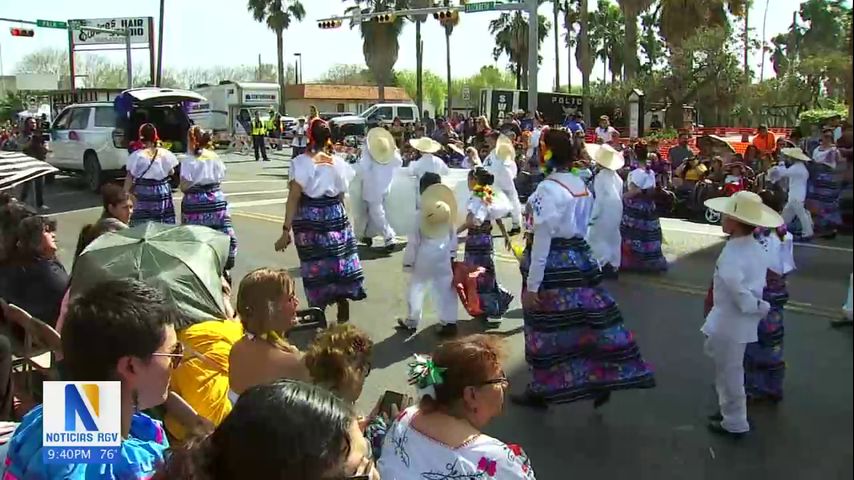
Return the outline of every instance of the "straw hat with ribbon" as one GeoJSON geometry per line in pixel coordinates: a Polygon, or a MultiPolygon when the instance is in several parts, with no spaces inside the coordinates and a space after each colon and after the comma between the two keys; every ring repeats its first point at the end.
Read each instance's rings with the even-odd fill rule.
{"type": "Polygon", "coordinates": [[[368,131],[366,139],[367,149],[374,161],[383,165],[388,164],[394,157],[396,146],[394,138],[389,131],[381,127],[376,127],[368,131]]]}
{"type": "Polygon", "coordinates": [[[423,153],[434,153],[438,151],[442,148],[441,144],[430,138],[426,137],[423,137],[415,139],[410,139],[409,142],[412,147],[419,151],[423,153]]]}
{"type": "Polygon", "coordinates": [[[748,191],[739,191],[729,197],[721,197],[705,200],[704,205],[710,209],[714,210],[731,217],[743,223],[750,225],[769,228],[774,228],[778,227],[784,223],[783,218],[775,211],[764,204],[761,198],[755,193],[748,191]]]}
{"type": "Polygon", "coordinates": [[[624,166],[625,162],[623,154],[607,144],[597,145],[586,144],[586,148],[588,149],[588,153],[598,166],[614,171],[621,169],[624,166]]]}
{"type": "Polygon", "coordinates": [[[457,202],[453,191],[447,185],[441,184],[435,184],[428,187],[421,195],[420,226],[420,230],[423,235],[430,238],[440,238],[443,236],[448,235],[457,217],[457,202]]]}
{"type": "Polygon", "coordinates": [[[796,147],[794,148],[785,148],[781,149],[781,153],[785,156],[794,160],[805,162],[811,162],[812,160],[809,156],[804,153],[802,149],[796,147]]]}
{"type": "Polygon", "coordinates": [[[515,148],[511,140],[507,136],[502,134],[499,137],[496,143],[496,157],[503,162],[515,161],[515,148]]]}

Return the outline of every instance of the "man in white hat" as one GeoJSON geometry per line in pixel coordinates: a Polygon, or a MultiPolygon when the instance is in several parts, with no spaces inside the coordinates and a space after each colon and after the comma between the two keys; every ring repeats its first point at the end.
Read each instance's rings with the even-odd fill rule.
{"type": "Polygon", "coordinates": [[[428,172],[436,173],[441,176],[449,174],[449,169],[446,163],[440,158],[434,155],[437,152],[442,149],[442,145],[438,142],[428,137],[422,137],[408,140],[411,146],[422,154],[419,159],[411,163],[408,167],[412,174],[416,176],[419,181],[424,174],[428,172]]]}
{"type": "Polygon", "coordinates": [[[708,429],[714,433],[739,438],[751,429],[747,419],[746,394],[744,384],[744,355],[747,344],[758,341],[757,331],[760,320],[766,316],[771,306],[763,298],[769,262],[763,248],[753,237],[754,227],[775,228],[783,224],[783,218],[772,209],[766,206],[758,195],[749,191],[740,191],[729,197],[714,198],[706,201],[705,206],[723,214],[722,224],[724,233],[728,234],[729,238],[717,261],[713,279],[713,305],[701,330],[706,335],[705,352],[713,359],[715,367],[715,383],[718,397],[720,412],[709,417],[708,429]]]}
{"type": "Polygon", "coordinates": [[[616,172],[624,166],[624,155],[609,145],[587,144],[585,148],[589,156],[600,167],[593,179],[594,202],[587,237],[593,255],[606,275],[615,277],[620,267],[622,240],[620,230],[623,206],[622,196],[623,188],[623,180],[616,172]]]}
{"type": "Polygon", "coordinates": [[[786,224],[790,224],[796,217],[801,225],[800,239],[810,239],[814,234],[812,218],[805,208],[805,201],[809,176],[806,163],[811,161],[810,157],[805,154],[800,148],[783,148],[780,153],[792,163],[788,166],[783,162],[769,170],[768,179],[773,182],[784,179],[788,179],[788,199],[781,214],[786,224]]]}
{"type": "Polygon", "coordinates": [[[395,171],[402,166],[402,159],[396,147],[395,140],[389,131],[381,127],[375,127],[368,132],[365,143],[359,163],[359,168],[361,173],[363,209],[367,211],[367,219],[364,232],[360,232],[362,240],[368,246],[372,246],[372,238],[377,235],[383,235],[385,250],[393,250],[395,234],[387,219],[385,204],[390,190],[395,171]]]}
{"type": "Polygon", "coordinates": [[[491,150],[483,165],[495,178],[495,186],[505,194],[510,201],[512,206],[511,213],[512,227],[508,235],[516,235],[521,231],[522,209],[515,183],[515,179],[518,173],[518,167],[515,160],[515,149],[512,142],[508,137],[493,130],[487,137],[487,143],[491,150]]]}
{"type": "Polygon", "coordinates": [[[416,330],[421,320],[425,293],[429,286],[441,326],[439,336],[453,336],[457,331],[458,299],[454,289],[452,263],[456,256],[457,248],[457,237],[454,223],[457,216],[457,205],[454,193],[448,186],[438,183],[426,188],[421,196],[420,209],[417,213],[420,223],[419,228],[409,236],[404,255],[404,270],[411,272],[408,294],[408,312],[406,320],[397,320],[398,328],[412,331],[416,330]]]}

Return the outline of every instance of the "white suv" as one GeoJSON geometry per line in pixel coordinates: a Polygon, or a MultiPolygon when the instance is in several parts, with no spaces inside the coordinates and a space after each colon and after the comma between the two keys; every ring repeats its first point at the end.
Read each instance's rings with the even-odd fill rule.
{"type": "Polygon", "coordinates": [[[177,154],[184,154],[187,149],[187,138],[190,122],[182,102],[198,102],[205,101],[204,97],[189,91],[158,88],[140,88],[122,92],[128,111],[123,115],[119,115],[113,103],[104,102],[69,105],[59,114],[51,127],[51,146],[52,154],[48,156],[47,162],[63,171],[83,172],[89,190],[97,192],[103,183],[125,175],[125,167],[129,151],[129,143],[137,139],[139,126],[150,121],[156,126],[161,140],[171,144],[171,150],[177,154]]]}

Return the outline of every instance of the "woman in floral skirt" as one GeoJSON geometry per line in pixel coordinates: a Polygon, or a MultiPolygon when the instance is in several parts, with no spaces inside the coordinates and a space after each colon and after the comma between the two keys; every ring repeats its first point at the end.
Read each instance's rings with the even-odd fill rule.
{"type": "Polygon", "coordinates": [[[833,130],[825,130],[821,137],[821,143],[812,153],[813,162],[809,165],[810,169],[810,175],[807,194],[805,202],[805,207],[812,215],[814,226],[814,236],[819,237],[833,238],[837,234],[837,229],[842,223],[839,201],[841,189],[840,175],[837,170],[839,163],[844,161],[833,141],[833,130]]]}
{"type": "Polygon", "coordinates": [[[656,183],[655,173],[651,170],[647,160],[635,169],[631,171],[627,179],[628,189],[623,198],[624,207],[621,226],[622,250],[621,269],[625,271],[660,272],[666,271],[668,267],[667,262],[662,252],[662,232],[654,198],[656,183]]]}

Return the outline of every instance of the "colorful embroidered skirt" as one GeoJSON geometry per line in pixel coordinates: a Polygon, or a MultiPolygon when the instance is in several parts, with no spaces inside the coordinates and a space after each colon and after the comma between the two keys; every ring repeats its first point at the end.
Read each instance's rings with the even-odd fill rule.
{"type": "Polygon", "coordinates": [[[768,398],[779,401],[783,396],[783,383],[786,366],[784,359],[783,339],[784,335],[783,309],[789,298],[786,286],[786,278],[769,270],[767,274],[767,284],[763,292],[763,298],[772,306],[766,317],[761,320],[758,327],[758,341],[747,345],[745,352],[744,364],[745,376],[745,389],[748,396],[752,398],[768,398]]]}
{"type": "MultiPolygon", "coordinates": [[[[569,239],[552,239],[542,283],[539,291],[540,303],[537,309],[524,309],[525,356],[532,372],[532,381],[528,388],[531,393],[542,396],[549,402],[560,403],[592,398],[612,390],[655,387],[655,381],[652,367],[642,359],[632,332],[625,327],[617,304],[607,291],[600,286],[601,272],[586,242],[579,238],[569,239]]],[[[523,279],[527,277],[531,260],[531,248],[525,252],[520,268],[523,279]]]]}
{"type": "Polygon", "coordinates": [[[500,285],[497,281],[493,256],[492,222],[488,221],[483,223],[480,227],[470,228],[467,234],[464,261],[470,265],[483,267],[485,272],[478,277],[478,291],[481,307],[487,317],[492,318],[501,318],[507,311],[514,297],[511,293],[500,285]]]}
{"type": "Polygon", "coordinates": [[[667,262],[662,252],[662,232],[655,202],[652,198],[633,197],[635,198],[625,198],[621,226],[622,247],[621,270],[626,270],[659,272],[666,271],[668,267],[667,262]]]}
{"type": "Polygon", "coordinates": [[[228,204],[219,184],[210,184],[195,186],[186,191],[183,198],[181,208],[181,223],[195,225],[206,226],[226,234],[230,236],[230,247],[227,261],[224,270],[230,270],[234,266],[237,247],[237,241],[235,231],[228,210],[228,204]]]}
{"type": "Polygon", "coordinates": [[[309,306],[323,308],[340,300],[361,300],[367,297],[364,288],[364,277],[357,251],[357,243],[342,201],[337,197],[312,198],[303,194],[293,224],[294,241],[300,261],[300,272],[309,306]]]}
{"type": "Polygon", "coordinates": [[[169,224],[175,224],[176,220],[169,177],[161,180],[143,179],[136,179],[134,190],[134,210],[130,222],[130,227],[150,222],[169,224]]]}
{"type": "Polygon", "coordinates": [[[834,233],[842,223],[839,201],[841,188],[838,174],[831,167],[821,164],[813,164],[810,169],[810,175],[805,203],[806,210],[811,213],[814,225],[814,232],[817,237],[834,233]]]}

